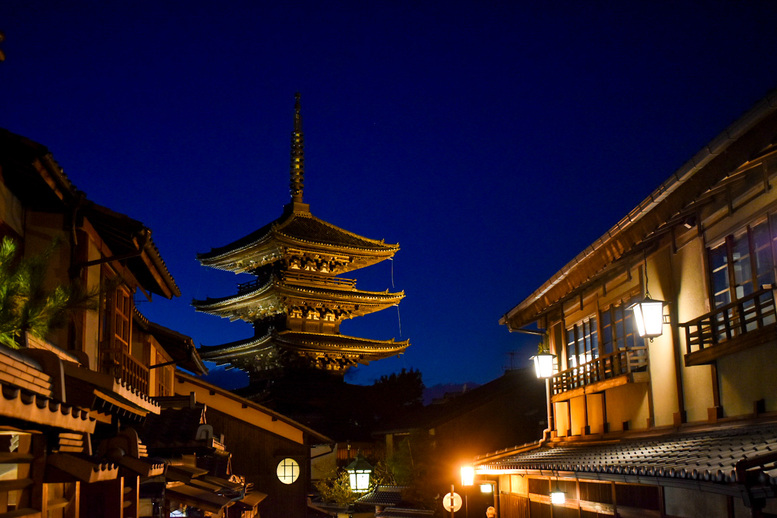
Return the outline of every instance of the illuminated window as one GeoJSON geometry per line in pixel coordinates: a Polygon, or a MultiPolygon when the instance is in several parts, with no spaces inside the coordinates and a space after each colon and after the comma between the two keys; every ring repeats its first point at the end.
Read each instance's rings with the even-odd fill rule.
{"type": "Polygon", "coordinates": [[[587,363],[599,357],[599,351],[597,325],[596,317],[594,316],[575,325],[567,329],[567,362],[568,368],[573,368],[587,363]]]}
{"type": "Polygon", "coordinates": [[[300,472],[299,464],[293,458],[285,458],[278,464],[276,473],[280,481],[285,484],[291,484],[298,479],[300,472]]]}

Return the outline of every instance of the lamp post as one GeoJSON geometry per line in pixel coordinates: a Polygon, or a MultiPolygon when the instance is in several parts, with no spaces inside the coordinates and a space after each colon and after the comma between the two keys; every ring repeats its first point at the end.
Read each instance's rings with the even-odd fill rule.
{"type": "Polygon", "coordinates": [[[468,488],[474,484],[475,471],[474,467],[469,465],[465,465],[460,467],[461,481],[465,498],[465,514],[467,518],[468,518],[468,488]]]}
{"type": "Polygon", "coordinates": [[[368,491],[370,482],[370,476],[373,470],[373,468],[360,453],[359,453],[353,462],[346,467],[346,471],[348,472],[350,485],[352,492],[361,493],[368,491]]]}
{"type": "Polygon", "coordinates": [[[553,416],[551,404],[551,379],[553,375],[554,368],[553,364],[556,356],[550,353],[550,346],[546,341],[546,337],[544,334],[538,348],[538,352],[535,356],[531,357],[534,363],[536,376],[540,379],[545,379],[546,383],[546,398],[548,426],[548,433],[552,433],[553,427],[553,416]]]}

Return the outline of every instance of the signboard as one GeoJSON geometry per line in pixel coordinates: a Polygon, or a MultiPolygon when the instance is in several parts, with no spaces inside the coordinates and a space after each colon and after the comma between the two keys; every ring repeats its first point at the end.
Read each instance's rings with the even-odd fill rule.
{"type": "Polygon", "coordinates": [[[460,510],[462,506],[462,498],[458,493],[452,492],[445,495],[443,499],[443,506],[446,511],[452,512],[456,512],[460,510]]]}

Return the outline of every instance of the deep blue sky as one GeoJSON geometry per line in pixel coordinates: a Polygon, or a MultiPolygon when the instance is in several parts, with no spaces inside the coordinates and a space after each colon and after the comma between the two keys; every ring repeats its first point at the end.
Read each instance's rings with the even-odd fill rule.
{"type": "Polygon", "coordinates": [[[138,306],[150,319],[193,337],[197,344],[213,345],[251,336],[250,326],[193,312],[191,299],[234,294],[239,277],[199,266],[195,254],[228,243],[277,218],[288,199],[288,170],[294,92],[302,92],[306,162],[305,199],[316,216],[361,235],[401,244],[396,259],[353,274],[361,289],[406,291],[401,307],[342,324],[343,333],[380,339],[410,339],[407,354],[352,371],[347,380],[363,385],[404,367],[419,369],[427,386],[445,382],[486,382],[501,375],[513,351],[517,367],[533,353],[537,339],[508,332],[497,320],[608,229],[702,147],[777,84],[777,2],[713,1],[633,2],[403,1],[387,2],[248,2],[185,0],[67,1],[5,0],[0,3],[0,24],[6,61],[0,64],[0,126],[47,145],[72,181],[93,200],[146,223],[183,295],[138,306]]]}

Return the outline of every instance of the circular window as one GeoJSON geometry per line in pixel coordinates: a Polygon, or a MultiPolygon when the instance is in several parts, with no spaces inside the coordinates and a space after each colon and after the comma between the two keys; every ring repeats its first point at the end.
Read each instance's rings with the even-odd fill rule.
{"type": "Polygon", "coordinates": [[[279,480],[285,484],[291,484],[296,481],[300,474],[300,470],[298,462],[291,458],[285,458],[278,464],[276,472],[279,480]]]}

